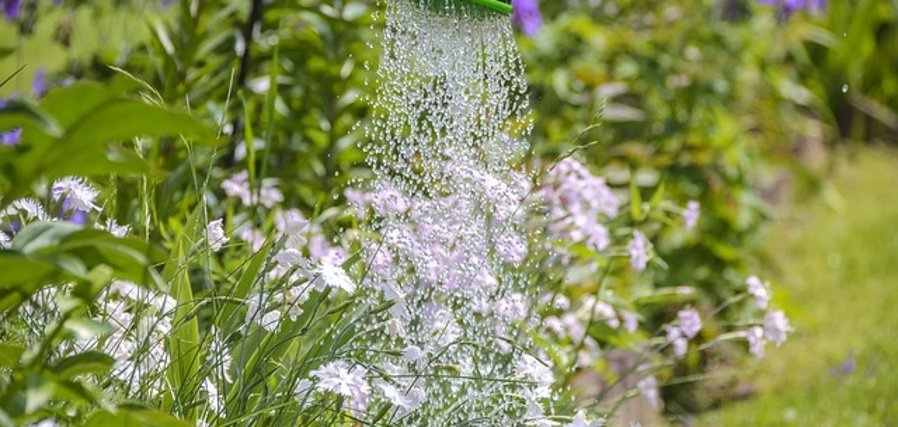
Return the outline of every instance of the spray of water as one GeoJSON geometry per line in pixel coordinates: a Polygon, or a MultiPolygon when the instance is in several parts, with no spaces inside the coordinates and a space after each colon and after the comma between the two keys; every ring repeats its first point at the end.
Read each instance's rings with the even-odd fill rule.
{"type": "Polygon", "coordinates": [[[552,372],[521,350],[521,331],[528,318],[530,300],[519,272],[528,255],[528,240],[521,227],[525,211],[521,206],[530,188],[530,178],[518,168],[527,150],[525,138],[530,129],[524,71],[507,18],[463,1],[427,0],[389,0],[386,6],[383,51],[365,149],[374,177],[368,184],[369,193],[355,198],[360,210],[368,211],[368,232],[378,243],[366,245],[370,270],[365,283],[393,303],[382,339],[404,352],[401,358],[382,357],[380,369],[391,376],[386,392],[399,391],[410,408],[392,414],[392,423],[439,425],[478,420],[477,425],[507,425],[511,418],[522,419],[547,395],[552,372]]]}

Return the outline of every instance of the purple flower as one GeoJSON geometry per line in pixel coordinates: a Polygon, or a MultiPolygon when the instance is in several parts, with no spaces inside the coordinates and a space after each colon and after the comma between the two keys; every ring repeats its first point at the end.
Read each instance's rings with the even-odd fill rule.
{"type": "Polygon", "coordinates": [[[7,132],[0,132],[0,145],[16,145],[20,142],[22,134],[22,128],[17,128],[7,132]]]}
{"type": "Polygon", "coordinates": [[[692,309],[678,311],[679,326],[683,334],[688,338],[692,338],[696,336],[701,329],[702,325],[701,319],[697,311],[692,309]]]}
{"type": "Polygon", "coordinates": [[[513,20],[523,31],[526,35],[531,36],[537,32],[542,25],[542,19],[537,0],[512,0],[513,12],[513,20]]]}
{"type": "Polygon", "coordinates": [[[0,0],[0,3],[2,3],[4,13],[8,20],[16,20],[20,13],[22,0],[0,0]]]}
{"type": "Polygon", "coordinates": [[[31,85],[32,92],[35,97],[40,98],[44,96],[48,90],[48,85],[46,75],[46,70],[43,66],[37,70],[37,71],[32,81],[32,87],[31,85]]]}
{"type": "MultiPolygon", "coordinates": [[[[11,130],[4,132],[0,132],[0,145],[16,145],[20,142],[22,134],[22,129],[18,128],[15,128],[11,130]]],[[[7,101],[0,99],[0,110],[7,105],[7,101]]]]}
{"type": "Polygon", "coordinates": [[[767,5],[781,8],[786,15],[789,15],[797,11],[802,9],[810,11],[820,11],[824,9],[826,4],[826,0],[759,0],[759,3],[767,5]]]}

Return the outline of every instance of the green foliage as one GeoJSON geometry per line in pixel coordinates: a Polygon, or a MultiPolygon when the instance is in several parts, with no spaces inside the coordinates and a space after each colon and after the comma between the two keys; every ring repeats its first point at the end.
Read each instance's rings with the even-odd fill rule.
{"type": "Polygon", "coordinates": [[[107,84],[81,83],[52,92],[36,106],[14,102],[0,109],[0,132],[19,127],[23,129],[23,139],[19,145],[0,147],[0,192],[5,195],[5,203],[25,194],[41,179],[49,181],[69,175],[90,176],[113,174],[139,176],[154,172],[153,165],[144,159],[141,151],[111,144],[143,137],[181,136],[206,141],[211,137],[206,127],[191,116],[129,97],[141,87],[131,79],[119,78],[107,84]]]}
{"type": "Polygon", "coordinates": [[[876,426],[893,424],[898,417],[894,397],[898,384],[895,374],[898,343],[892,338],[898,319],[894,306],[898,292],[893,284],[898,273],[898,203],[893,196],[892,179],[898,179],[898,153],[884,149],[866,149],[853,154],[839,153],[840,162],[828,197],[783,209],[784,220],[767,231],[770,238],[765,247],[776,261],[769,273],[784,285],[775,298],[792,307],[797,331],[791,344],[770,351],[769,357],[748,369],[757,392],[754,399],[729,405],[701,417],[698,424],[707,426],[804,425],[837,426],[841,425],[876,426]]]}

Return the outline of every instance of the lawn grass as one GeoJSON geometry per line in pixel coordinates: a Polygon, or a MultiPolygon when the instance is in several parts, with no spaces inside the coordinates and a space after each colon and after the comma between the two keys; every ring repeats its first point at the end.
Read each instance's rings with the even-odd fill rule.
{"type": "Polygon", "coordinates": [[[796,331],[782,348],[768,347],[767,358],[753,366],[747,374],[758,390],[755,397],[704,415],[698,424],[712,426],[766,426],[787,425],[810,426],[898,426],[898,152],[881,149],[867,149],[844,161],[835,175],[833,183],[836,192],[807,204],[791,207],[766,235],[767,247],[779,268],[766,274],[775,284],[777,304],[786,307],[796,331]]]}

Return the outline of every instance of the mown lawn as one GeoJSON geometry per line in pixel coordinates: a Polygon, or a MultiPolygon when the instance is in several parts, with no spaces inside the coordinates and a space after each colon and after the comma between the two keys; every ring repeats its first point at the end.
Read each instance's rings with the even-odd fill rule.
{"type": "Polygon", "coordinates": [[[784,214],[766,237],[770,254],[775,257],[778,269],[766,274],[774,281],[778,302],[788,308],[795,330],[790,340],[779,349],[768,347],[768,357],[747,372],[757,389],[757,395],[752,399],[730,405],[701,417],[700,425],[766,426],[787,425],[812,426],[898,426],[898,152],[872,148],[846,160],[838,169],[833,183],[838,195],[819,198],[809,205],[796,206],[784,214]]]}

